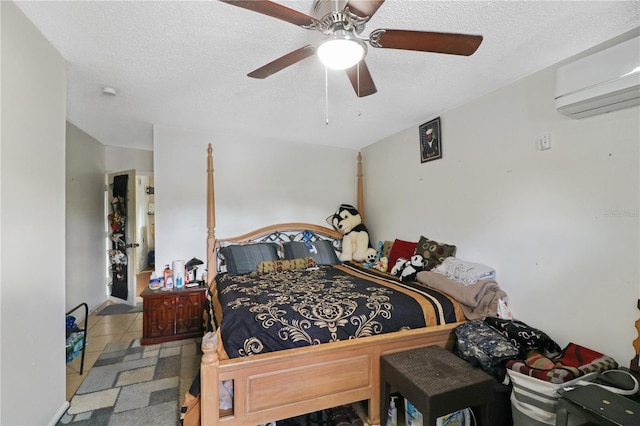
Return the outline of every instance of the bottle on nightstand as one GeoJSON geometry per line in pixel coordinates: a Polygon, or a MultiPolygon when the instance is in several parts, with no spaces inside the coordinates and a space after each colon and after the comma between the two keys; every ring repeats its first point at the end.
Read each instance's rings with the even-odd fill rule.
{"type": "Polygon", "coordinates": [[[164,272],[164,287],[168,289],[172,289],[173,287],[173,278],[172,271],[169,266],[168,263],[165,267],[164,272]]]}

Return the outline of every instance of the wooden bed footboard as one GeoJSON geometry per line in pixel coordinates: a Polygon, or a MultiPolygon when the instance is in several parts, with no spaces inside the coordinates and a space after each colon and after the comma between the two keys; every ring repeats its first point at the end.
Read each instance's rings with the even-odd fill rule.
{"type": "Polygon", "coordinates": [[[453,330],[460,322],[446,325],[398,332],[357,339],[221,361],[217,357],[216,348],[219,343],[215,334],[209,333],[203,338],[202,345],[203,355],[201,363],[201,420],[203,425],[212,426],[227,424],[251,426],[292,417],[358,401],[368,400],[368,425],[376,425],[380,423],[379,359],[380,355],[433,345],[438,345],[452,350],[455,338],[453,330]],[[233,380],[234,390],[233,415],[219,417],[219,381],[233,380]]]}

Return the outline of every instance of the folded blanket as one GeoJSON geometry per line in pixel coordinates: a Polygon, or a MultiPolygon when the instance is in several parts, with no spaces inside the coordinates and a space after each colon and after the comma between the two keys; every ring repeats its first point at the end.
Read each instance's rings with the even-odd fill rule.
{"type": "Polygon", "coordinates": [[[488,279],[495,279],[496,273],[494,269],[488,266],[482,264],[465,261],[455,257],[447,257],[441,264],[434,268],[432,270],[462,284],[471,285],[481,280],[488,279]]]}
{"type": "Polygon", "coordinates": [[[506,298],[507,294],[501,290],[496,281],[492,279],[487,279],[481,280],[471,285],[465,285],[448,278],[441,274],[430,271],[422,271],[417,274],[417,281],[435,289],[445,293],[458,301],[467,319],[483,319],[488,316],[497,316],[498,299],[502,298],[506,298]]]}
{"type": "Polygon", "coordinates": [[[521,360],[509,360],[506,364],[506,368],[526,375],[555,384],[561,384],[590,373],[600,373],[607,370],[617,368],[618,364],[614,359],[606,355],[573,343],[569,343],[562,351],[558,357],[551,358],[546,357],[540,352],[533,350],[528,353],[525,359],[521,360]]]}

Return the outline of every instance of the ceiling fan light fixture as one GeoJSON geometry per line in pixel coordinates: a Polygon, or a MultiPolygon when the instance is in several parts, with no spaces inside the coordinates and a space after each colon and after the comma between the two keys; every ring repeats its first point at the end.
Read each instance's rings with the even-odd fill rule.
{"type": "Polygon", "coordinates": [[[344,30],[336,31],[319,46],[316,53],[324,65],[331,69],[338,70],[343,70],[352,67],[361,61],[365,55],[366,51],[366,46],[363,41],[344,30]]]}

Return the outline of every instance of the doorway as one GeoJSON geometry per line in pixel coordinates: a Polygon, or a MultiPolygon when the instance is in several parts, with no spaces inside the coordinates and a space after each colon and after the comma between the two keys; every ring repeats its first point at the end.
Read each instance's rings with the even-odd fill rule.
{"type": "Polygon", "coordinates": [[[136,219],[135,210],[136,200],[135,187],[135,169],[121,172],[109,173],[107,179],[107,259],[109,282],[108,296],[114,301],[119,303],[123,301],[130,305],[135,307],[135,266],[131,259],[135,259],[136,246],[134,229],[136,219]]]}
{"type": "Polygon", "coordinates": [[[110,300],[119,303],[126,303],[132,306],[141,302],[140,293],[148,284],[151,273],[155,265],[155,234],[154,181],[152,173],[137,174],[136,169],[106,174],[107,184],[107,266],[108,284],[107,295],[110,300]]]}
{"type": "Polygon", "coordinates": [[[137,284],[136,294],[139,298],[141,292],[148,286],[150,277],[155,267],[155,206],[154,199],[155,195],[154,180],[154,175],[144,175],[138,174],[136,186],[136,221],[137,225],[136,232],[137,234],[136,239],[140,245],[137,250],[138,255],[136,260],[137,274],[136,280],[137,284]]]}

